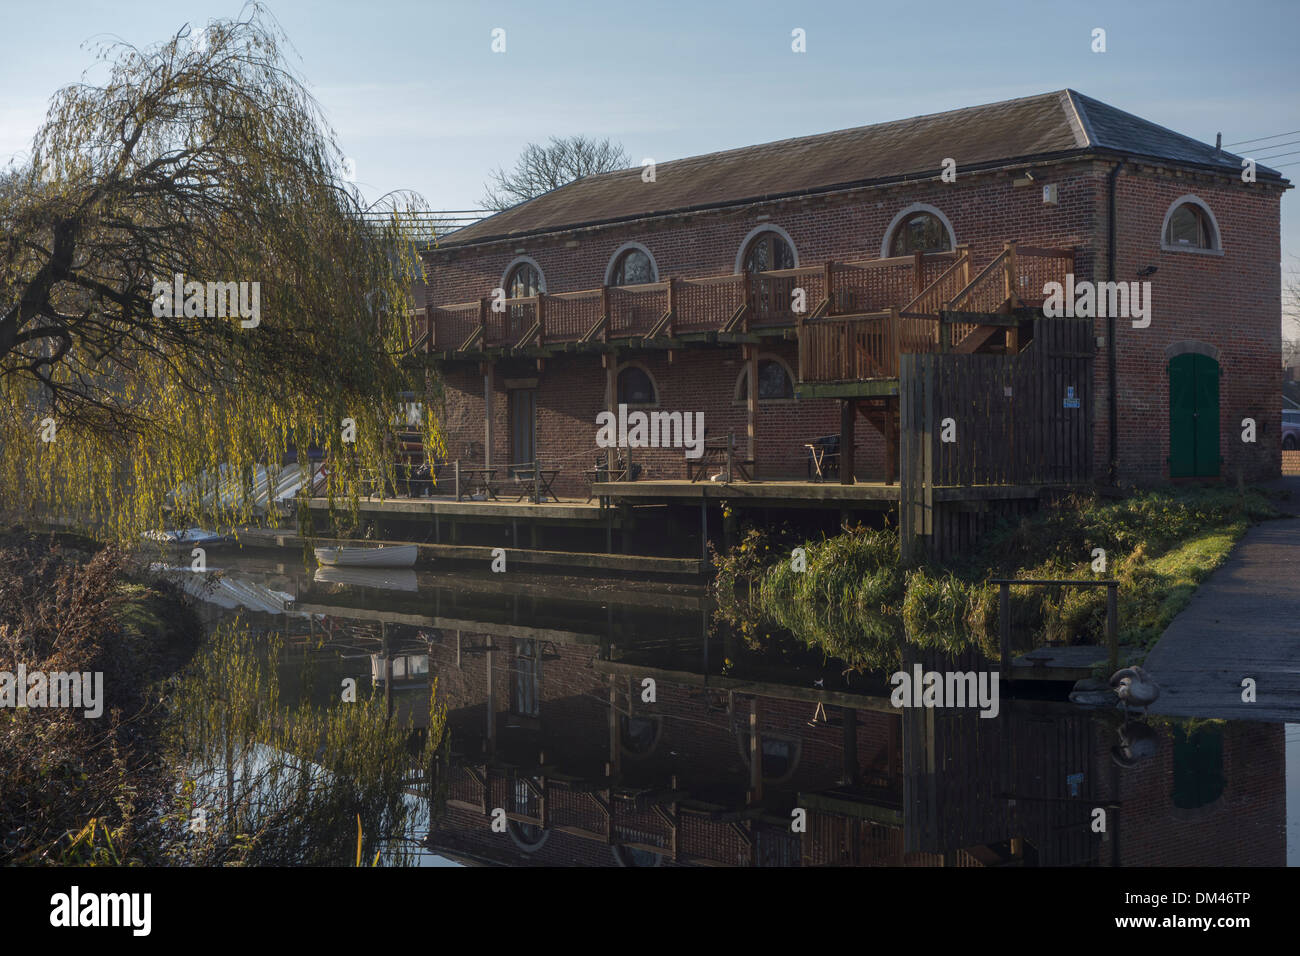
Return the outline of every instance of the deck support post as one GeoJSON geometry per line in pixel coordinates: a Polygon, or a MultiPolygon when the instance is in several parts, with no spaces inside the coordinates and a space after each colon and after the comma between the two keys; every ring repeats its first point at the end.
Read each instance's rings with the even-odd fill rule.
{"type": "Polygon", "coordinates": [[[843,785],[852,787],[857,785],[859,776],[858,769],[857,746],[857,728],[856,711],[851,708],[842,708],[843,728],[842,755],[843,785]]]}
{"type": "Polygon", "coordinates": [[[999,586],[999,648],[1001,680],[1005,681],[1009,679],[1011,670],[1010,607],[1010,584],[1004,581],[999,586]]]}
{"type": "MultiPolygon", "coordinates": [[[[747,365],[747,373],[748,383],[746,403],[746,417],[748,444],[748,456],[751,462],[752,477],[757,478],[758,449],[757,444],[758,390],[758,346],[750,344],[743,346],[743,352],[747,365]]],[[[732,480],[729,473],[728,481],[732,480]]]]}
{"type": "Polygon", "coordinates": [[[484,366],[484,385],[485,407],[484,432],[484,468],[492,468],[493,428],[493,394],[495,390],[495,363],[487,362],[484,366]]]}
{"type": "Polygon", "coordinates": [[[708,558],[707,517],[707,506],[705,497],[701,497],[700,502],[700,519],[701,541],[701,559],[706,562],[708,558]]]}
{"type": "MultiPolygon", "coordinates": [[[[605,404],[606,410],[617,416],[617,354],[612,352],[607,352],[602,355],[602,364],[606,372],[605,395],[605,404]]],[[[609,462],[611,472],[615,463],[609,462]]]]}
{"type": "Polygon", "coordinates": [[[857,414],[857,402],[853,399],[844,399],[841,403],[841,420],[839,449],[840,453],[839,473],[841,485],[851,485],[855,483],[854,466],[855,422],[857,414]]]}
{"type": "Polygon", "coordinates": [[[1106,623],[1106,632],[1110,672],[1114,674],[1118,669],[1118,606],[1117,583],[1107,584],[1107,591],[1106,606],[1107,610],[1106,623]]]}

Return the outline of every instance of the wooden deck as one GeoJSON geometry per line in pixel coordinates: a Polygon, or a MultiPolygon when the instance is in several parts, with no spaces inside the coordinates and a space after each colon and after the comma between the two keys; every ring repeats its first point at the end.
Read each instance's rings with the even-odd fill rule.
{"type": "Polygon", "coordinates": [[[593,493],[619,501],[672,500],[726,500],[743,504],[747,500],[764,503],[801,501],[810,503],[819,502],[856,503],[863,507],[885,505],[898,500],[899,490],[897,483],[865,482],[843,485],[830,481],[820,483],[804,481],[701,481],[695,482],[679,479],[597,483],[593,487],[593,493]]]}
{"type": "MultiPolygon", "coordinates": [[[[505,500],[466,500],[456,501],[454,497],[372,497],[360,499],[358,510],[363,515],[381,515],[395,518],[404,516],[417,517],[437,515],[450,517],[546,520],[586,522],[603,522],[607,517],[598,503],[572,499],[535,504],[529,501],[516,502],[506,495],[505,500]]],[[[308,506],[314,510],[327,510],[329,505],[327,498],[311,498],[308,506]]]]}

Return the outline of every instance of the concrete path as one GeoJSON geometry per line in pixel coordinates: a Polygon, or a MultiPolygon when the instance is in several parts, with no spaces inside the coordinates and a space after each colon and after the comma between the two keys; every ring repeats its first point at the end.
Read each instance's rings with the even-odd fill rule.
{"type": "Polygon", "coordinates": [[[1150,712],[1179,716],[1300,722],[1300,517],[1264,522],[1250,529],[1220,568],[1201,584],[1188,606],[1177,616],[1144,661],[1144,667],[1162,690],[1150,712]],[[1256,703],[1242,702],[1242,679],[1249,677],[1256,681],[1256,703]]]}

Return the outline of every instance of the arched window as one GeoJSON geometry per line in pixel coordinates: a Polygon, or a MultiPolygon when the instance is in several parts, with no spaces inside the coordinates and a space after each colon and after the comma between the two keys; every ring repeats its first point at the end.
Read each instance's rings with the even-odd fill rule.
{"type": "Polygon", "coordinates": [[[656,390],[653,381],[648,373],[639,366],[629,365],[618,372],[617,385],[617,399],[619,404],[636,405],[650,405],[657,404],[656,390]]]}
{"type": "MultiPolygon", "coordinates": [[[[512,839],[519,848],[528,853],[536,852],[545,844],[551,832],[535,823],[509,820],[508,831],[512,839]]],[[[540,805],[539,800],[533,788],[521,778],[515,778],[512,790],[512,812],[535,817],[540,816],[540,805]]],[[[541,780],[535,776],[532,780],[534,788],[541,789],[541,780]]]]}
{"type": "Polygon", "coordinates": [[[946,224],[939,216],[927,211],[916,211],[908,214],[894,225],[889,242],[889,255],[894,257],[909,255],[916,252],[931,253],[949,251],[952,247],[952,239],[946,224]]]}
{"type": "Polygon", "coordinates": [[[795,268],[794,251],[789,242],[781,233],[771,229],[765,229],[752,238],[745,250],[743,261],[743,271],[750,273],[795,268]]]}
{"type": "MultiPolygon", "coordinates": [[[[794,397],[793,381],[788,368],[780,360],[760,358],[758,362],[758,401],[788,400],[794,397]]],[[[738,385],[736,399],[741,402],[748,400],[748,367],[741,374],[738,385]]]]}
{"type": "MultiPolygon", "coordinates": [[[[788,781],[793,775],[800,762],[802,743],[798,738],[781,734],[770,734],[764,733],[761,738],[760,756],[763,779],[773,783],[782,783],[788,781]]],[[[741,755],[747,766],[750,761],[749,747],[750,743],[749,730],[737,730],[736,739],[741,755]]]]}
{"type": "Polygon", "coordinates": [[[512,299],[529,297],[537,295],[541,288],[541,277],[536,267],[529,263],[525,262],[517,265],[509,271],[504,288],[507,298],[512,299]]]}
{"type": "Polygon", "coordinates": [[[657,271],[654,263],[649,254],[641,248],[631,247],[618,254],[612,265],[607,284],[615,286],[636,285],[657,282],[657,271]]]}
{"type": "Polygon", "coordinates": [[[1175,250],[1201,250],[1214,251],[1220,248],[1218,231],[1212,215],[1205,205],[1193,197],[1183,197],[1174,204],[1166,216],[1162,238],[1162,244],[1165,248],[1175,250]]]}
{"type": "Polygon", "coordinates": [[[659,740],[662,729],[662,719],[657,716],[651,717],[623,714],[621,718],[620,742],[624,753],[632,757],[644,757],[654,749],[659,740]]]}

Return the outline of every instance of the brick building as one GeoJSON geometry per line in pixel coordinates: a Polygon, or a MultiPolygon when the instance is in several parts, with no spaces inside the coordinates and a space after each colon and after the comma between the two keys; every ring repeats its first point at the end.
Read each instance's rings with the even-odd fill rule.
{"type": "MultiPolygon", "coordinates": [[[[1281,390],[1279,201],[1289,182],[1263,166],[1245,183],[1241,158],[1069,90],[926,116],[722,152],[585,178],[455,232],[426,253],[428,330],[422,345],[437,361],[445,387],[444,425],[450,458],[506,467],[539,459],[560,471],[555,490],[578,495],[596,453],[597,415],[625,403],[631,411],[702,412],[711,442],[734,434],[737,451],[763,480],[806,477],[811,439],[836,433],[845,451],[841,478],[892,481],[897,473],[899,352],[1017,354],[1029,348],[1048,280],[1150,282],[1149,321],[1094,316],[1088,348],[1092,382],[1078,384],[1091,437],[1090,471],[1097,480],[1150,483],[1176,478],[1266,479],[1278,475],[1281,390]],[[1243,443],[1241,420],[1257,420],[1257,442],[1243,443]]],[[[685,474],[682,448],[637,450],[643,479],[682,479],[685,474]]]]}

